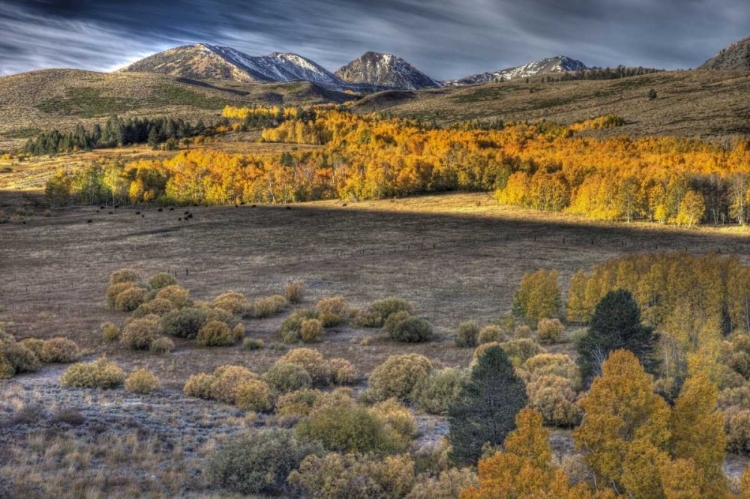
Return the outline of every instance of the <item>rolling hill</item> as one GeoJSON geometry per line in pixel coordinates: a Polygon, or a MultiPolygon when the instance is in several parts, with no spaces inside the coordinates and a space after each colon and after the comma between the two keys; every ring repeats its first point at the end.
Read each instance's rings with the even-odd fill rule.
{"type": "Polygon", "coordinates": [[[329,90],[309,82],[275,83],[247,83],[231,81],[199,81],[183,77],[151,73],[132,73],[128,72],[102,73],[77,70],[56,69],[36,71],[0,78],[0,150],[17,146],[40,130],[55,128],[63,130],[73,128],[78,122],[88,126],[105,121],[112,113],[124,116],[161,116],[168,115],[196,121],[202,119],[210,121],[218,119],[225,105],[305,105],[352,100],[357,97],[350,94],[329,90]]]}
{"type": "Polygon", "coordinates": [[[750,36],[721,50],[714,58],[710,59],[697,69],[704,70],[750,70],[750,36]]]}

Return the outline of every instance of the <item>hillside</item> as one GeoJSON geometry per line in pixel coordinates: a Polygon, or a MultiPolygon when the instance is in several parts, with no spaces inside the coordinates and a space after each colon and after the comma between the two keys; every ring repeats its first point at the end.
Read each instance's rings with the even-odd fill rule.
{"type": "Polygon", "coordinates": [[[353,108],[359,112],[384,111],[400,116],[407,116],[440,123],[449,123],[465,120],[487,120],[500,119],[508,121],[547,120],[568,124],[605,114],[617,114],[626,120],[626,126],[596,133],[602,134],[657,135],[673,135],[691,137],[717,138],[750,133],[750,72],[675,71],[658,73],[614,80],[542,82],[542,77],[532,78],[528,85],[522,80],[417,92],[399,93],[391,92],[374,94],[361,99],[353,108]],[[657,99],[649,100],[648,93],[653,87],[657,92],[657,99]]]}
{"type": "Polygon", "coordinates": [[[697,69],[704,70],[750,70],[750,36],[721,50],[714,58],[710,59],[697,69]]]}
{"type": "Polygon", "coordinates": [[[550,73],[561,73],[581,71],[588,69],[586,65],[580,61],[564,56],[558,56],[543,59],[519,66],[498,71],[481,73],[454,80],[449,80],[443,83],[449,86],[458,86],[471,85],[483,83],[507,81],[518,79],[527,78],[550,73]]]}
{"type": "Polygon", "coordinates": [[[299,55],[290,53],[275,53],[265,56],[251,56],[230,47],[224,47],[205,44],[198,44],[174,48],[143,59],[121,70],[123,72],[134,72],[157,73],[202,80],[226,80],[244,82],[283,82],[308,81],[331,90],[343,90],[348,88],[345,82],[316,63],[299,55]]]}
{"type": "Polygon", "coordinates": [[[87,126],[104,121],[112,114],[124,116],[159,116],[168,115],[193,121],[218,119],[225,105],[306,105],[325,102],[342,102],[352,99],[353,95],[327,90],[309,82],[277,83],[204,82],[179,77],[157,74],[117,72],[108,74],[76,70],[43,70],[0,78],[0,151],[19,144],[39,130],[54,128],[70,129],[80,122],[87,126]]]}
{"type": "Polygon", "coordinates": [[[374,87],[385,87],[400,90],[416,90],[426,88],[439,88],[441,84],[423,73],[401,58],[393,55],[373,52],[368,52],[336,71],[336,75],[347,83],[364,84],[374,87]]]}

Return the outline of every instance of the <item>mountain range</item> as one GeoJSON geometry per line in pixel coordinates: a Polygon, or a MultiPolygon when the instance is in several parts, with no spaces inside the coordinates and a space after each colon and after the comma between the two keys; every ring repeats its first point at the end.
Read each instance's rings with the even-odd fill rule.
{"type": "MultiPolygon", "coordinates": [[[[156,73],[199,80],[218,80],[259,83],[308,81],[327,90],[369,93],[385,90],[402,90],[406,91],[472,85],[528,78],[544,74],[572,73],[591,69],[582,62],[563,55],[542,59],[519,66],[491,72],[484,72],[453,80],[439,81],[430,77],[399,57],[392,54],[369,52],[345,65],[333,73],[311,60],[293,53],[274,53],[263,56],[252,56],[232,48],[200,43],[174,48],[145,58],[121,70],[123,72],[156,73]]],[[[735,70],[750,69],[750,37],[730,46],[698,68],[705,70],[735,70]]]]}

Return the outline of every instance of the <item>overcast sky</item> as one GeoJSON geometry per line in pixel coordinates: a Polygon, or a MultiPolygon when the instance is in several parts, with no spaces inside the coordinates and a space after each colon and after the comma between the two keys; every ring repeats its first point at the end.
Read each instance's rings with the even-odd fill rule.
{"type": "Polygon", "coordinates": [[[368,50],[397,54],[431,76],[440,79],[456,78],[479,72],[498,70],[554,55],[567,55],[592,66],[630,65],[671,69],[696,67],[726,45],[750,35],[750,0],[306,0],[0,0],[0,76],[49,67],[69,67],[105,71],[115,70],[141,58],[174,46],[203,42],[230,46],[255,56],[277,51],[295,52],[334,70],[368,50]]]}

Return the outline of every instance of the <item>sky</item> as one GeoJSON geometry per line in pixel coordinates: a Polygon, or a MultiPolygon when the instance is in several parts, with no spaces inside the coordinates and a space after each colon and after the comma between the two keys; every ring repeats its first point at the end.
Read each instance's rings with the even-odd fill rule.
{"type": "Polygon", "coordinates": [[[367,51],[386,52],[398,55],[436,79],[458,78],[481,72],[498,70],[557,55],[566,55],[592,66],[640,66],[664,69],[686,69],[700,65],[724,47],[750,35],[750,0],[304,0],[0,0],[0,76],[38,69],[67,67],[110,72],[144,57],[172,47],[202,42],[230,46],[254,56],[277,52],[293,52],[313,60],[333,71],[367,51]]]}

